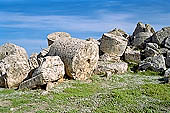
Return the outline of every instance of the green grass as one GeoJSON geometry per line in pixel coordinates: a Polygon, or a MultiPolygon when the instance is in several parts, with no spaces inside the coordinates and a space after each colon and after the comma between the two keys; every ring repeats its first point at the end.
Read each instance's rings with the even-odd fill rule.
{"type": "Polygon", "coordinates": [[[116,111],[123,112],[128,112],[139,113],[144,112],[148,113],[148,112],[152,113],[157,112],[169,112],[170,108],[170,84],[165,85],[161,84],[144,84],[146,85],[142,85],[137,88],[133,89],[114,89],[110,94],[104,95],[111,100],[108,101],[102,106],[95,111],[98,112],[118,112],[116,111]]]}
{"type": "Polygon", "coordinates": [[[76,87],[74,88],[68,88],[64,90],[64,93],[69,96],[72,97],[72,96],[75,97],[81,97],[79,98],[90,96],[93,94],[99,89],[97,85],[95,84],[83,84],[77,83],[79,84],[73,84],[73,87],[76,87]]]}
{"type": "Polygon", "coordinates": [[[4,90],[0,90],[0,94],[6,95],[7,94],[11,94],[15,92],[15,90],[11,89],[2,89],[4,90]]]}
{"type": "Polygon", "coordinates": [[[47,113],[45,111],[41,110],[40,110],[35,113],[47,113]]]}
{"type": "Polygon", "coordinates": [[[98,75],[95,75],[91,77],[92,82],[85,82],[70,80],[60,84],[56,87],[50,90],[47,94],[42,90],[29,90],[21,91],[23,90],[0,89],[0,92],[0,113],[24,113],[28,112],[43,113],[49,113],[47,112],[56,113],[66,112],[71,113],[87,112],[102,113],[116,113],[118,112],[123,113],[127,112],[136,113],[140,113],[145,112],[149,113],[162,112],[170,112],[170,84],[160,84],[157,78],[160,78],[159,74],[152,74],[153,72],[148,72],[140,74],[141,73],[118,75],[114,75],[110,78],[102,77],[98,75]],[[1,105],[4,102],[10,102],[9,105],[1,105]]]}
{"type": "Polygon", "coordinates": [[[140,93],[141,91],[143,95],[144,93],[144,95],[152,97],[158,99],[165,101],[167,100],[170,101],[170,84],[146,84],[141,86],[140,87],[140,93]]]}
{"type": "Polygon", "coordinates": [[[9,113],[10,112],[10,108],[8,107],[0,107],[0,112],[3,113],[9,113]]]}
{"type": "Polygon", "coordinates": [[[128,73],[131,74],[145,75],[148,76],[154,76],[163,75],[163,73],[161,72],[157,72],[147,69],[149,70],[143,71],[137,70],[138,66],[138,65],[134,63],[130,63],[129,65],[128,63],[128,73]],[[134,69],[132,68],[135,68],[135,72],[131,71],[134,69]]]}
{"type": "Polygon", "coordinates": [[[137,74],[142,75],[151,76],[155,76],[162,75],[162,73],[160,72],[156,72],[149,70],[145,71],[138,71],[137,74]]]}
{"type": "Polygon", "coordinates": [[[53,101],[62,100],[68,100],[70,98],[84,98],[92,95],[97,92],[99,88],[98,89],[98,85],[94,84],[89,84],[77,82],[71,85],[73,86],[70,88],[68,88],[64,89],[62,93],[58,93],[52,92],[53,93],[53,97],[52,99],[53,101]]]}
{"type": "Polygon", "coordinates": [[[22,105],[27,104],[31,102],[32,101],[28,99],[30,98],[26,98],[20,97],[22,98],[17,98],[11,99],[12,103],[13,108],[14,107],[17,107],[22,105]]]}

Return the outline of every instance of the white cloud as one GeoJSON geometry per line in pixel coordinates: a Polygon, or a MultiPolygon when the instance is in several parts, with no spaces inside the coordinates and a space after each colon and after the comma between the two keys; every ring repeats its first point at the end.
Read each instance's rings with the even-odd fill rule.
{"type": "Polygon", "coordinates": [[[116,13],[110,12],[106,10],[98,10],[95,15],[91,16],[78,16],[74,15],[70,16],[66,15],[67,16],[57,15],[40,16],[34,15],[26,15],[21,13],[1,12],[0,13],[0,27],[17,28],[26,28],[40,30],[52,30],[50,31],[57,30],[61,31],[82,32],[105,32],[110,30],[116,27],[116,28],[120,28],[129,33],[132,33],[138,21],[142,21],[142,22],[151,24],[157,30],[161,29],[162,27],[170,25],[169,18],[170,20],[170,13],[155,14],[150,15],[150,17],[146,17],[143,15],[138,14],[122,13],[116,13]]]}
{"type": "Polygon", "coordinates": [[[128,32],[131,32],[133,29],[134,24],[127,21],[131,18],[133,17],[133,15],[127,14],[119,14],[101,11],[98,11],[94,17],[82,16],[65,16],[55,15],[43,16],[39,16],[25,15],[21,13],[17,13],[15,14],[8,12],[0,12],[0,25],[1,27],[18,28],[22,28],[41,29],[57,29],[73,31],[80,32],[86,32],[90,31],[91,32],[104,32],[114,28],[114,27],[118,27],[124,29],[128,32]]]}

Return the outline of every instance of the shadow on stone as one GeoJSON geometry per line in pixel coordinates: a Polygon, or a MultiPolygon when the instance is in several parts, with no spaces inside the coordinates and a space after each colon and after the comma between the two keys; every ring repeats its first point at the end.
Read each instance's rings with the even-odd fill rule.
{"type": "Polygon", "coordinates": [[[158,79],[161,83],[161,84],[165,84],[169,82],[168,77],[166,77],[158,79]]]}

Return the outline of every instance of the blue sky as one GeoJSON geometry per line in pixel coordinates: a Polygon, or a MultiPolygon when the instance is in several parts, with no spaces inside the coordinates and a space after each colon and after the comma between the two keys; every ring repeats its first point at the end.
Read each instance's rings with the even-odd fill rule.
{"type": "Polygon", "coordinates": [[[120,28],[128,33],[132,33],[138,21],[150,24],[157,30],[161,29],[161,28],[166,26],[170,26],[170,0],[0,0],[0,45],[7,42],[11,42],[23,47],[26,48],[29,55],[34,52],[39,52],[43,48],[47,47],[46,35],[50,33],[60,31],[68,32],[74,37],[84,39],[89,37],[93,37],[97,39],[101,37],[103,33],[115,28],[120,28]]]}

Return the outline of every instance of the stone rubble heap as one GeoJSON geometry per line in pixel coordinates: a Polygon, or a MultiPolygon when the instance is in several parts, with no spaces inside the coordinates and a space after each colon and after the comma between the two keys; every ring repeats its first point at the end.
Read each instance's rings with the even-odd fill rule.
{"type": "Polygon", "coordinates": [[[30,89],[37,88],[44,86],[46,90],[47,90],[55,86],[55,84],[62,81],[66,77],[77,80],[85,80],[89,79],[94,74],[104,74],[110,76],[113,74],[119,74],[126,73],[128,69],[128,64],[135,63],[137,66],[136,70],[141,71],[151,70],[158,72],[162,72],[167,79],[167,82],[170,82],[169,77],[170,79],[170,27],[164,27],[159,31],[155,32],[154,28],[148,24],[144,24],[139,22],[136,27],[132,35],[129,35],[120,29],[114,29],[106,33],[104,33],[101,39],[97,40],[90,38],[86,40],[76,39],[78,38],[72,38],[69,33],[61,32],[57,32],[47,35],[48,44],[48,48],[44,49],[38,53],[32,54],[28,60],[28,58],[25,49],[16,45],[9,43],[0,46],[0,87],[9,88],[17,88],[21,89],[30,88],[30,89]]]}

